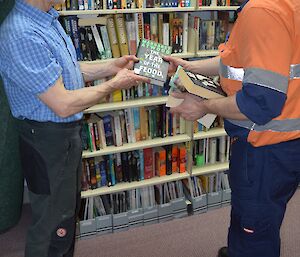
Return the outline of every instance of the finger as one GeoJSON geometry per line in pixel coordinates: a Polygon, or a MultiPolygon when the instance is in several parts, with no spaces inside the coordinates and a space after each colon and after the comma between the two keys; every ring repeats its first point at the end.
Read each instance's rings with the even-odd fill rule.
{"type": "Polygon", "coordinates": [[[170,61],[168,62],[173,61],[173,63],[176,59],[176,58],[171,56],[165,55],[161,57],[166,61],[170,61]]]}
{"type": "Polygon", "coordinates": [[[146,83],[150,83],[150,78],[145,77],[134,74],[134,76],[133,76],[135,80],[146,83]]]}
{"type": "Polygon", "coordinates": [[[125,56],[124,56],[128,62],[129,61],[139,62],[139,59],[134,55],[127,55],[125,56]]]}

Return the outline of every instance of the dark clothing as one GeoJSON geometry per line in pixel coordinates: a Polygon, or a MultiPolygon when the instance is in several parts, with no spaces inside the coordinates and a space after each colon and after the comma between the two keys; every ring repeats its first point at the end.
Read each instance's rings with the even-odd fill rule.
{"type": "Polygon", "coordinates": [[[25,257],[52,257],[73,256],[73,251],[75,235],[75,228],[76,210],[80,197],[81,159],[81,122],[61,123],[45,122],[45,123],[26,120],[19,121],[20,139],[20,149],[22,166],[28,186],[33,215],[31,227],[29,228],[26,245],[25,257]],[[70,252],[70,255],[64,255],[70,252]]]}
{"type": "Polygon", "coordinates": [[[300,160],[299,155],[295,155],[295,152],[300,152],[300,139],[282,143],[259,147],[254,147],[245,141],[239,140],[234,141],[232,145],[232,152],[230,162],[230,168],[229,179],[232,192],[232,202],[231,221],[228,238],[229,254],[230,257],[280,257],[280,228],[286,208],[287,202],[293,195],[300,181],[300,160]]]}

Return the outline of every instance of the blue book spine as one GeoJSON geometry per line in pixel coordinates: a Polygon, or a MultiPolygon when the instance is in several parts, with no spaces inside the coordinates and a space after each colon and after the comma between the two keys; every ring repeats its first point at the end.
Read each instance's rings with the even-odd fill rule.
{"type": "Polygon", "coordinates": [[[107,185],[106,170],[106,163],[105,161],[101,161],[99,165],[100,165],[100,169],[101,181],[101,186],[105,186],[107,185]]]}
{"type": "Polygon", "coordinates": [[[134,125],[135,131],[139,130],[140,128],[140,113],[139,108],[133,108],[133,113],[134,125]]]}
{"type": "Polygon", "coordinates": [[[143,150],[139,150],[139,163],[140,168],[139,170],[140,172],[139,177],[140,175],[140,180],[144,180],[144,154],[143,150]]]}
{"type": "Polygon", "coordinates": [[[111,153],[109,156],[109,166],[111,178],[111,185],[115,185],[116,183],[115,173],[114,166],[114,157],[111,153]]]}

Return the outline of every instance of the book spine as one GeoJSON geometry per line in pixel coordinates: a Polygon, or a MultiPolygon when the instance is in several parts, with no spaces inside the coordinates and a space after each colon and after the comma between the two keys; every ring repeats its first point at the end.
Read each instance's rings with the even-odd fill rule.
{"type": "Polygon", "coordinates": [[[115,26],[113,16],[112,18],[111,16],[107,18],[107,28],[110,44],[112,52],[113,58],[117,58],[121,56],[120,53],[119,45],[117,35],[115,26]]]}
{"type": "Polygon", "coordinates": [[[122,14],[116,14],[114,16],[116,28],[118,40],[121,56],[127,55],[129,54],[126,31],[124,19],[122,14]]]}
{"type": "Polygon", "coordinates": [[[97,46],[98,51],[100,55],[101,59],[106,59],[106,57],[104,47],[102,43],[102,41],[96,25],[94,23],[92,26],[91,24],[91,28],[95,41],[95,42],[97,46]]]}

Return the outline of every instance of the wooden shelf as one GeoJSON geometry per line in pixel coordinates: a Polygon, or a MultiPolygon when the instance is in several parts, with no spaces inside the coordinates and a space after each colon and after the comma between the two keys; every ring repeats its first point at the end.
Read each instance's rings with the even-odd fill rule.
{"type": "Polygon", "coordinates": [[[153,177],[153,178],[140,181],[126,182],[119,183],[113,186],[109,187],[103,187],[92,190],[82,191],[81,194],[81,198],[86,198],[101,195],[110,194],[128,190],[150,186],[164,183],[174,181],[181,180],[189,177],[189,175],[186,171],[185,173],[173,173],[173,174],[160,177],[153,177]]]}
{"type": "Polygon", "coordinates": [[[140,149],[149,148],[166,145],[176,144],[190,141],[191,139],[188,135],[184,134],[185,135],[168,136],[170,137],[160,138],[156,138],[149,140],[140,141],[135,143],[131,143],[125,144],[122,146],[116,147],[118,146],[109,146],[103,149],[96,151],[92,152],[88,151],[83,151],[82,158],[89,158],[93,157],[106,155],[123,152],[126,152],[140,149]]]}
{"type": "Polygon", "coordinates": [[[108,10],[110,9],[102,10],[75,10],[59,11],[60,16],[75,15],[102,15],[115,14],[124,13],[122,14],[131,13],[145,13],[154,12],[158,13],[167,12],[187,12],[208,11],[233,11],[237,10],[240,6],[199,6],[198,8],[196,7],[170,7],[148,8],[144,8],[122,9],[118,9],[108,10]]]}
{"type": "Polygon", "coordinates": [[[130,100],[119,102],[104,103],[92,106],[84,111],[85,114],[90,113],[104,112],[124,109],[137,107],[148,106],[158,105],[165,104],[167,100],[167,96],[161,96],[159,97],[147,97],[130,100]]]}
{"type": "Polygon", "coordinates": [[[193,137],[193,140],[197,140],[207,138],[217,137],[227,135],[225,130],[223,129],[225,128],[211,128],[211,129],[207,131],[203,131],[195,133],[193,137]]]}
{"type": "Polygon", "coordinates": [[[225,171],[229,169],[229,162],[224,162],[226,163],[207,164],[201,167],[195,166],[192,167],[192,171],[191,176],[196,176],[208,174],[218,172],[225,171]]]}
{"type": "Polygon", "coordinates": [[[238,9],[240,7],[238,6],[199,6],[197,10],[196,8],[196,11],[234,11],[238,9]]]}
{"type": "Polygon", "coordinates": [[[196,56],[199,57],[207,57],[214,56],[218,56],[219,54],[218,50],[200,50],[202,51],[197,51],[197,52],[196,56]]]}
{"type": "Polygon", "coordinates": [[[98,14],[104,15],[113,14],[117,14],[124,13],[122,14],[131,13],[139,13],[160,12],[158,13],[165,12],[192,12],[196,10],[195,7],[163,7],[159,8],[143,8],[123,9],[103,10],[77,10],[59,11],[60,16],[75,15],[100,15],[98,14]]]}

